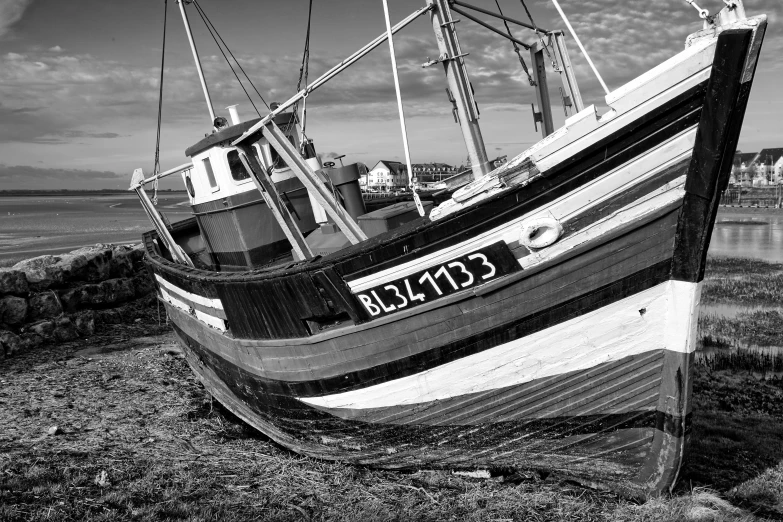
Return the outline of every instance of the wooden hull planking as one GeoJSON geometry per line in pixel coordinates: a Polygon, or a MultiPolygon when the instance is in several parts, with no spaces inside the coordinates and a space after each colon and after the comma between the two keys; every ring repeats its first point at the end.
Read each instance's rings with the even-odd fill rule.
{"type": "Polygon", "coordinates": [[[701,281],[719,197],[727,184],[765,24],[764,18],[723,30],[718,37],[701,43],[646,82],[633,82],[609,96],[623,112],[607,122],[573,118],[567,132],[544,140],[531,152],[542,175],[523,186],[509,188],[436,221],[421,220],[322,259],[278,269],[219,275],[175,265],[156,254],[151,234],[145,236],[148,263],[189,363],[212,395],[241,418],[285,446],[305,455],[393,469],[548,469],[588,485],[609,488],[633,497],[662,492],[674,486],[690,432],[692,372],[701,281]],[[551,246],[531,251],[519,241],[522,224],[545,215],[562,223],[563,235],[551,246]]]}

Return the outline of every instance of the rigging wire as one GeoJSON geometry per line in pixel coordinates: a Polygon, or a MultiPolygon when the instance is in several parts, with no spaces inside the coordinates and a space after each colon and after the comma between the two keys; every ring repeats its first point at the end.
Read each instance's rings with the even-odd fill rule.
{"type": "MultiPolygon", "coordinates": [[[[164,15],[163,32],[159,86],[159,97],[157,121],[157,132],[155,153],[153,169],[153,176],[157,175],[160,169],[160,148],[162,120],[163,96],[165,58],[167,19],[167,0],[164,0],[164,15]]],[[[157,204],[157,197],[158,181],[157,177],[153,183],[153,195],[152,200],[153,204],[157,204]]]]}
{"type": "MultiPolygon", "coordinates": [[[[254,84],[231,50],[217,30],[214,25],[198,2],[197,0],[191,0],[196,7],[199,14],[213,37],[221,52],[237,78],[246,94],[250,97],[226,56],[217,40],[218,38],[225,49],[234,61],[241,72],[267,109],[271,110],[269,105],[254,84]]],[[[250,100],[255,110],[255,104],[250,100]]],[[[260,115],[259,111],[256,109],[256,112],[260,115]]]]}
{"type": "MultiPolygon", "coordinates": [[[[306,87],[308,83],[309,69],[310,45],[312,10],[313,0],[309,0],[308,19],[306,33],[305,44],[296,88],[296,92],[300,92],[302,81],[306,87]]],[[[306,129],[306,109],[307,97],[309,93],[306,93],[302,100],[301,135],[300,141],[301,147],[305,147],[306,129]]],[[[293,113],[296,113],[297,107],[294,107],[293,113]]]]}
{"type": "MultiPolygon", "coordinates": [[[[511,41],[514,51],[517,55],[520,63],[524,71],[528,77],[529,83],[531,86],[535,86],[536,84],[528,69],[527,65],[522,57],[521,52],[519,47],[513,39],[511,41]]],[[[504,18],[503,22],[510,38],[513,38],[513,36],[508,23],[504,18]]],[[[495,0],[500,16],[504,16],[499,2],[499,0],[495,0]]]]}
{"type": "Polygon", "coordinates": [[[216,44],[221,53],[226,61],[227,64],[231,70],[254,109],[260,118],[260,113],[234,68],[222,48],[210,25],[207,21],[206,16],[196,1],[192,0],[196,8],[198,13],[216,44]]]}
{"type": "Polygon", "coordinates": [[[533,25],[534,31],[538,37],[541,44],[545,53],[546,53],[552,64],[554,69],[558,72],[559,68],[556,60],[554,56],[550,53],[548,44],[545,43],[541,32],[538,28],[533,18],[531,13],[526,4],[524,0],[520,0],[521,3],[532,25],[533,25]]]}

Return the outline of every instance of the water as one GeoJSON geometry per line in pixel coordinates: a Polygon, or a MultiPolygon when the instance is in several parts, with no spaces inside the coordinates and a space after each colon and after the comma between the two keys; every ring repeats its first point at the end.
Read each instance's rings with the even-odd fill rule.
{"type": "MultiPolygon", "coordinates": [[[[62,253],[84,246],[100,243],[139,243],[142,233],[152,228],[135,194],[121,195],[16,196],[0,196],[0,266],[16,261],[44,254],[62,253]]],[[[159,198],[159,207],[173,223],[191,216],[186,194],[175,193],[171,194],[162,193],[159,198]]]]}
{"type": "Polygon", "coordinates": [[[770,210],[755,212],[731,212],[719,211],[710,244],[709,254],[715,256],[740,257],[748,257],[763,260],[769,262],[783,262],[783,212],[770,210]]]}

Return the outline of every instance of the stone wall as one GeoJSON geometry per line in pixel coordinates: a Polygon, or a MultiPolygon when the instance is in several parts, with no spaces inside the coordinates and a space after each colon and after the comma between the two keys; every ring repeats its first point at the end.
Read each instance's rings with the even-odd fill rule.
{"type": "Polygon", "coordinates": [[[79,249],[63,255],[46,255],[19,262],[11,268],[0,268],[0,358],[49,342],[64,342],[91,335],[97,322],[115,323],[123,321],[118,308],[127,303],[150,295],[155,288],[142,262],[144,253],[141,246],[96,245],[79,249]]]}

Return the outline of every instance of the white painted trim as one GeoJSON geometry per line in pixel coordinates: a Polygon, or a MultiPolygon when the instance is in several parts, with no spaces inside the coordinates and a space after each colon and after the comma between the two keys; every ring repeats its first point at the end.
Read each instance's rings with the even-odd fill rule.
{"type": "Polygon", "coordinates": [[[184,302],[168,292],[162,287],[159,288],[162,297],[165,301],[189,314],[195,314],[196,318],[208,325],[223,332],[227,331],[226,322],[222,319],[192,308],[190,305],[184,302]]]}
{"type": "Polygon", "coordinates": [[[346,282],[353,293],[360,292],[392,280],[408,276],[423,269],[428,268],[487,246],[501,240],[509,244],[518,240],[521,225],[528,220],[543,217],[550,217],[562,222],[599,204],[609,198],[632,187],[691,154],[695,142],[696,128],[693,127],[645,154],[589,183],[575,191],[567,194],[549,204],[470,239],[414,260],[362,277],[346,282]]]}
{"type": "Polygon", "coordinates": [[[166,280],[156,273],[155,278],[160,285],[183,297],[203,306],[222,310],[224,309],[222,302],[219,298],[214,299],[205,297],[185,291],[172,283],[166,280]]]}
{"type": "Polygon", "coordinates": [[[684,185],[686,176],[683,175],[644,197],[637,200],[612,214],[588,226],[569,237],[546,248],[541,249],[519,259],[520,265],[526,269],[550,260],[571,250],[589,241],[610,233],[628,223],[639,221],[658,210],[683,199],[685,194],[684,185]]]}
{"type": "Polygon", "coordinates": [[[598,365],[657,350],[668,350],[687,354],[694,350],[695,328],[701,284],[669,281],[594,311],[530,335],[473,355],[409,376],[358,390],[318,397],[299,397],[301,401],[314,406],[336,408],[368,409],[429,402],[521,384],[539,379],[587,369],[598,365]]]}
{"type": "Polygon", "coordinates": [[[621,113],[649,99],[661,91],[660,83],[675,84],[681,82],[699,72],[712,66],[717,42],[717,37],[698,42],[608,94],[605,98],[606,104],[621,113]]]}

